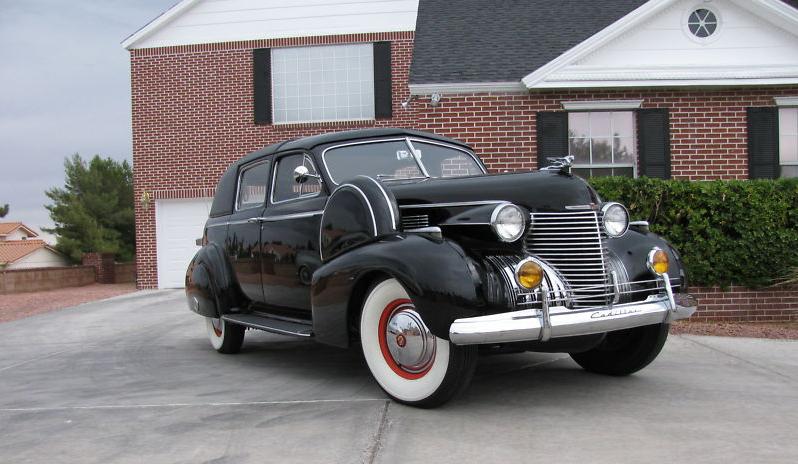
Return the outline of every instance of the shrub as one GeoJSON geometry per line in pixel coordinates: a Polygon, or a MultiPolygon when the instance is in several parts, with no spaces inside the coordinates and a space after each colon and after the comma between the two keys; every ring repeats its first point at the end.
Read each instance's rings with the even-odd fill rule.
{"type": "Polygon", "coordinates": [[[604,200],[618,201],[628,207],[632,220],[648,220],[653,232],[663,235],[681,253],[691,284],[728,286],[732,284],[756,287],[766,286],[786,277],[798,264],[798,179],[735,181],[682,181],[639,178],[608,177],[591,179],[590,182],[604,200]]]}

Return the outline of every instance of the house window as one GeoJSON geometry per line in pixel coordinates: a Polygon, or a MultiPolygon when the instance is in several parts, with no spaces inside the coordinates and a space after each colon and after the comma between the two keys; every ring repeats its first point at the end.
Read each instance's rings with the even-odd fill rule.
{"type": "Polygon", "coordinates": [[[635,113],[631,111],[598,111],[596,112],[572,112],[568,114],[568,128],[569,154],[574,156],[573,171],[583,177],[618,176],[637,177],[637,147],[635,121],[635,113]]]}
{"type": "Polygon", "coordinates": [[[700,8],[693,11],[689,16],[687,24],[690,32],[696,37],[700,39],[705,39],[713,35],[716,31],[718,27],[718,19],[716,14],[711,10],[704,8],[700,8]]]}
{"type": "Polygon", "coordinates": [[[798,177],[798,108],[779,108],[779,160],[781,168],[781,177],[798,177]]]}
{"type": "Polygon", "coordinates": [[[272,49],[272,75],[273,119],[274,123],[292,123],[334,121],[365,120],[375,119],[374,86],[374,59],[373,44],[349,44],[345,45],[285,48],[272,49]]]}

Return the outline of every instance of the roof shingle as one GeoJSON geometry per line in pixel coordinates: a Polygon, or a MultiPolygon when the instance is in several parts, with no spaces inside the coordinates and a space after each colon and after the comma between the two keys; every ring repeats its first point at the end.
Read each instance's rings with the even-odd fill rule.
{"type": "MultiPolygon", "coordinates": [[[[494,82],[516,82],[644,4],[647,0],[497,0],[493,1],[475,0],[421,0],[419,6],[410,84],[494,82]]],[[[798,0],[784,0],[788,4],[798,8],[798,0]]]]}

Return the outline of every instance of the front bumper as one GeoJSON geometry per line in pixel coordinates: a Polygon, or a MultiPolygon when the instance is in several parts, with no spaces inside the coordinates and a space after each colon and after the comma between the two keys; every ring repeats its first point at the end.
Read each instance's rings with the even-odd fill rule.
{"type": "Polygon", "coordinates": [[[663,275],[665,293],[660,295],[651,295],[642,301],[592,308],[572,310],[562,306],[548,306],[544,300],[543,309],[530,309],[455,320],[451,325],[449,333],[451,342],[458,345],[488,344],[527,341],[547,341],[553,338],[587,335],[669,322],[690,317],[697,310],[697,301],[689,294],[673,294],[668,275],[663,275]]]}

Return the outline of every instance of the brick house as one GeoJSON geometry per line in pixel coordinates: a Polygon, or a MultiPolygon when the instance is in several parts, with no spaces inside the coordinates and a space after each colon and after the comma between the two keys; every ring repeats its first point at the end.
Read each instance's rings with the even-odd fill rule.
{"type": "MultiPolygon", "coordinates": [[[[362,127],[399,126],[431,131],[469,142],[493,171],[534,169],[548,157],[574,154],[576,168],[584,175],[618,175],[705,179],[743,179],[798,175],[798,0],[649,0],[561,1],[397,0],[366,2],[303,0],[286,4],[269,0],[182,1],[122,42],[131,54],[134,184],[136,199],[138,285],[145,288],[181,286],[186,262],[193,254],[217,179],[230,161],[273,142],[305,135],[362,127]]],[[[762,295],[741,290],[715,298],[721,310],[757,303],[762,295]]],[[[715,289],[701,289],[711,296],[715,289]]]]}

